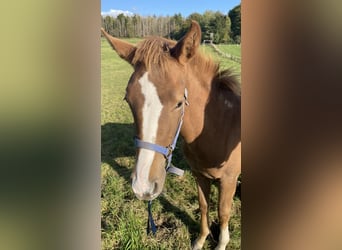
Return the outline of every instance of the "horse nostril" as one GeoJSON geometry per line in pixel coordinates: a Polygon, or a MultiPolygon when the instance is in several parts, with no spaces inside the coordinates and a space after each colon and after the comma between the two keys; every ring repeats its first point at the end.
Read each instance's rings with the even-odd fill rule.
{"type": "Polygon", "coordinates": [[[157,192],[158,188],[158,184],[159,183],[155,182],[153,184],[152,194],[155,194],[157,192]]]}

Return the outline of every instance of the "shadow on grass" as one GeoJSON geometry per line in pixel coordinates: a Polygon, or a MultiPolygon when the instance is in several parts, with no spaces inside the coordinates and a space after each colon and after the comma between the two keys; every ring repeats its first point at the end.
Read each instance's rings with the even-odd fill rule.
{"type": "MultiPolygon", "coordinates": [[[[158,197],[160,203],[163,207],[162,211],[172,211],[174,215],[177,219],[181,220],[183,224],[187,226],[190,235],[191,243],[197,238],[200,229],[199,222],[192,219],[190,215],[185,211],[178,207],[174,205],[163,196],[162,195],[158,197]]],[[[172,225],[167,225],[167,223],[162,223],[165,225],[159,225],[162,227],[172,227],[172,225]]]]}
{"type": "MultiPolygon", "coordinates": [[[[134,124],[107,123],[101,126],[101,162],[106,163],[109,165],[130,184],[131,169],[124,165],[119,164],[114,160],[119,157],[130,157],[135,156],[135,150],[133,141],[134,131],[134,124]]],[[[162,211],[172,211],[177,219],[178,217],[189,229],[190,236],[193,241],[199,232],[199,222],[194,221],[187,212],[177,207],[164,197],[162,195],[158,198],[163,208],[162,211]]],[[[182,142],[179,140],[177,144],[177,149],[174,153],[173,160],[174,164],[183,169],[189,169],[179,149],[182,142]]]]}
{"type": "Polygon", "coordinates": [[[134,128],[134,124],[108,123],[101,126],[101,161],[106,163],[110,162],[113,158],[120,157],[135,156],[135,149],[133,145],[134,128]]]}

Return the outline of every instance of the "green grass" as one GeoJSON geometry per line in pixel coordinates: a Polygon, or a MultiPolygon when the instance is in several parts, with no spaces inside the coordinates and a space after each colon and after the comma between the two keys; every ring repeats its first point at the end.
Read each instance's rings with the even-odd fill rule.
{"type": "Polygon", "coordinates": [[[237,44],[220,44],[216,46],[222,51],[226,53],[228,53],[237,57],[240,57],[241,59],[241,46],[237,44]]]}
{"type": "MultiPolygon", "coordinates": [[[[163,194],[152,203],[153,215],[158,228],[156,237],[146,235],[147,211],[147,203],[136,199],[132,191],[130,183],[130,176],[134,161],[135,151],[132,138],[134,134],[133,121],[128,105],[123,100],[128,79],[133,71],[129,64],[117,56],[105,39],[101,39],[101,79],[102,83],[101,112],[101,225],[102,250],[117,249],[189,249],[192,241],[199,235],[199,214],[195,182],[183,157],[180,149],[181,139],[174,155],[173,163],[186,170],[184,177],[178,177],[168,174],[163,194]]],[[[232,217],[230,223],[231,240],[228,249],[240,249],[240,215],[241,203],[239,198],[235,197],[234,200],[232,217]]],[[[212,222],[217,219],[217,188],[213,185],[210,212],[210,218],[212,222]]],[[[236,63],[219,58],[213,54],[214,58],[219,59],[222,65],[235,67],[236,63]]],[[[212,249],[216,244],[209,236],[203,249],[212,249]]],[[[140,39],[129,39],[130,42],[135,42],[140,39]]],[[[212,53],[209,49],[206,53],[212,53]]]]}

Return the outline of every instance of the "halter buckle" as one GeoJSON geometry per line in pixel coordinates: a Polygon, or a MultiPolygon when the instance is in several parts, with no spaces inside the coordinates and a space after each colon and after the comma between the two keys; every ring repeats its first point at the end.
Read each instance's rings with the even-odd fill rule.
{"type": "Polygon", "coordinates": [[[168,151],[166,157],[167,158],[171,157],[169,156],[172,155],[173,149],[174,148],[170,145],[166,147],[168,151]]]}

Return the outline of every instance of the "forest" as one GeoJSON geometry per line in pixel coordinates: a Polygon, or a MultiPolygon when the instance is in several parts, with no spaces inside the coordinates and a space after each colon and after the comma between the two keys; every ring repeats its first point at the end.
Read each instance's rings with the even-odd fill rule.
{"type": "Polygon", "coordinates": [[[137,38],[156,35],[176,40],[180,39],[188,29],[192,20],[196,20],[200,24],[202,32],[202,40],[211,40],[217,44],[221,43],[230,44],[241,44],[241,5],[239,5],[230,10],[226,15],[216,10],[216,12],[208,10],[202,14],[196,13],[191,13],[188,17],[184,17],[179,13],[172,16],[152,16],[128,15],[120,14],[115,17],[111,16],[101,16],[102,27],[110,34],[116,37],[137,38]]]}

